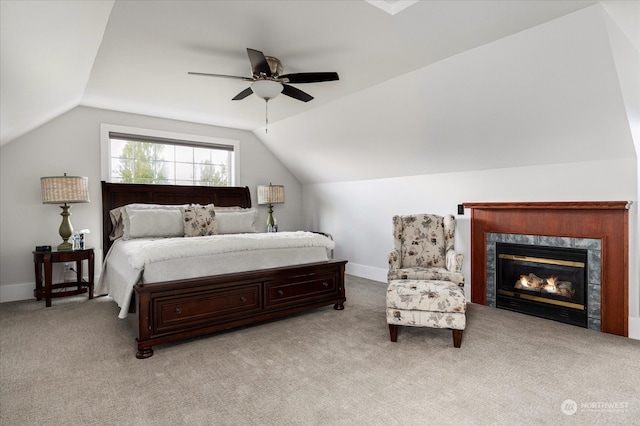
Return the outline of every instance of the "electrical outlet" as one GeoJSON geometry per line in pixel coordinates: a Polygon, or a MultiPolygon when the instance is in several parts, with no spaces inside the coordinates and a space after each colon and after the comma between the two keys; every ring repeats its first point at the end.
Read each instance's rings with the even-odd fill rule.
{"type": "Polygon", "coordinates": [[[77,281],[76,280],[75,272],[70,262],[64,262],[62,274],[62,279],[64,283],[73,282],[77,281]]]}

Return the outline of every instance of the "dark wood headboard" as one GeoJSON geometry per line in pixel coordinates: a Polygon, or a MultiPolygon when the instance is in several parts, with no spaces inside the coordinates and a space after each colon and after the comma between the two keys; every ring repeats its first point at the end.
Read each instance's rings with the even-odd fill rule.
{"type": "Polygon", "coordinates": [[[211,203],[217,206],[224,207],[237,206],[245,208],[251,207],[249,187],[221,187],[138,184],[110,183],[102,181],[102,200],[103,230],[102,234],[103,256],[106,255],[112,243],[109,238],[112,228],[109,212],[114,208],[133,203],[147,203],[171,205],[194,203],[205,205],[211,203]]]}

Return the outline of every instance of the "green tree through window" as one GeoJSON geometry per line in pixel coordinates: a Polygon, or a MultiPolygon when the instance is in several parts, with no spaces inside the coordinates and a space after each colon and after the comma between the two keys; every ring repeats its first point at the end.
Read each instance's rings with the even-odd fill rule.
{"type": "Polygon", "coordinates": [[[213,165],[208,159],[200,164],[200,181],[202,185],[209,186],[228,186],[228,180],[227,167],[224,165],[213,165]]]}
{"type": "Polygon", "coordinates": [[[162,167],[162,152],[165,146],[147,142],[126,142],[122,151],[121,158],[122,160],[119,166],[119,172],[123,183],[152,183],[157,184],[167,182],[166,176],[163,172],[162,167]]]}

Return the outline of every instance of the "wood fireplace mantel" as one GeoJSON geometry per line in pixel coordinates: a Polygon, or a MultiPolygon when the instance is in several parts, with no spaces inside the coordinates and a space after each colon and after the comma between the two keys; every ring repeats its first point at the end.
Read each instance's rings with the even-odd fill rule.
{"type": "Polygon", "coordinates": [[[486,233],[494,233],[555,236],[600,239],[602,247],[601,270],[601,331],[628,337],[628,210],[631,202],[623,201],[603,201],[601,202],[495,202],[491,203],[477,202],[464,203],[464,207],[471,209],[471,302],[486,305],[486,233]]]}

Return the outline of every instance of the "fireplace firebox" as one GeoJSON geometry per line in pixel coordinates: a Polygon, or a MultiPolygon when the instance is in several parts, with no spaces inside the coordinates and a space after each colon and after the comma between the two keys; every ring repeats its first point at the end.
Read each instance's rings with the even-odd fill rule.
{"type": "Polygon", "coordinates": [[[496,307],[554,320],[586,328],[588,324],[586,288],[587,284],[587,267],[588,255],[587,250],[572,248],[539,246],[505,243],[496,243],[496,307]]]}

